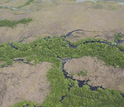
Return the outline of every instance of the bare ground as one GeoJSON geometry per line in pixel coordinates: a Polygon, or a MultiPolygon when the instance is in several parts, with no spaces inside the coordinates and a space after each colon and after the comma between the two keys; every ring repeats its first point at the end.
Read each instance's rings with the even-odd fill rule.
{"type": "Polygon", "coordinates": [[[0,69],[0,87],[3,87],[1,88],[0,89],[0,107],[9,107],[9,106],[14,104],[20,101],[24,100],[33,101],[40,104],[40,102],[41,104],[49,93],[50,91],[50,84],[47,80],[46,73],[47,75],[47,71],[51,68],[51,63],[45,62],[40,63],[36,65],[36,67],[32,65],[20,63],[16,62],[18,63],[14,63],[12,67],[9,66],[4,68],[0,69]]]}
{"type": "MultiPolygon", "coordinates": [[[[0,43],[4,43],[10,41],[19,41],[21,38],[26,37],[30,35],[36,35],[37,37],[32,39],[34,40],[38,38],[38,37],[43,38],[43,36],[48,36],[46,35],[53,36],[60,36],[69,32],[76,29],[82,29],[86,31],[94,31],[98,33],[103,38],[107,40],[112,40],[113,33],[110,33],[111,31],[116,32],[120,32],[124,33],[124,6],[120,4],[112,2],[105,3],[103,2],[96,3],[102,6],[103,7],[99,9],[97,9],[93,7],[97,4],[91,2],[84,2],[80,3],[70,2],[63,2],[59,1],[57,5],[57,0],[54,5],[53,3],[47,1],[48,2],[43,2],[33,7],[33,9],[31,9],[35,12],[16,11],[8,9],[0,9],[0,14],[2,14],[2,16],[0,16],[0,20],[6,19],[11,20],[18,20],[24,18],[33,18],[34,20],[27,25],[29,26],[26,26],[22,24],[17,25],[17,27],[13,29],[8,27],[1,27],[0,32],[0,43]],[[110,6],[115,6],[116,8],[115,10],[111,10],[110,6]],[[108,32],[100,34],[99,30],[100,31],[108,31],[108,32]]],[[[92,37],[96,35],[97,34],[92,33],[87,35],[87,33],[85,36],[81,36],[80,39],[83,38],[92,37]]],[[[35,3],[31,3],[30,5],[22,7],[22,9],[30,9],[32,5],[36,4],[35,3]]],[[[9,3],[13,3],[9,2],[5,5],[9,6],[9,3]]],[[[24,42],[28,42],[29,37],[28,39],[24,42]]],[[[12,7],[16,6],[14,3],[12,7]]]]}
{"type": "MultiPolygon", "coordinates": [[[[119,32],[124,33],[124,6],[117,3],[112,3],[97,2],[100,6],[96,9],[97,5],[91,2],[81,2],[83,3],[68,2],[61,0],[54,0],[54,5],[50,2],[44,2],[33,7],[33,12],[20,11],[16,11],[8,9],[0,9],[0,20],[6,19],[11,20],[18,20],[24,18],[31,18],[35,19],[26,26],[20,23],[16,28],[2,27],[0,29],[0,44],[12,41],[12,42],[21,40],[21,38],[33,35],[35,35],[26,39],[22,42],[28,43],[35,40],[39,38],[43,38],[46,36],[60,36],[69,32],[76,29],[83,29],[85,32],[75,32],[68,38],[72,41],[77,41],[84,38],[95,37],[93,36],[100,35],[95,38],[102,38],[110,41],[114,41],[113,35],[115,32],[119,32]],[[110,6],[114,6],[115,7],[114,11],[110,6]]],[[[0,88],[0,103],[0,107],[8,107],[11,105],[24,99],[34,101],[38,103],[42,103],[50,91],[50,85],[45,76],[51,64],[46,62],[42,62],[44,63],[37,64],[36,67],[28,64],[15,63],[12,67],[6,67],[0,70],[0,88]]],[[[84,57],[77,59],[73,59],[65,64],[65,68],[70,75],[70,70],[73,73],[77,73],[81,70],[85,70],[88,72],[88,76],[82,77],[75,75],[74,78],[84,80],[90,78],[89,84],[94,86],[98,85],[109,88],[117,89],[124,92],[124,70],[118,67],[116,69],[112,67],[100,66],[100,62],[96,59],[96,62],[94,62],[94,58],[88,57],[84,57]]],[[[4,3],[8,0],[1,0],[0,3],[3,3],[3,6],[11,6],[15,7],[25,4],[24,0],[20,2],[19,0],[4,3]]],[[[22,7],[21,9],[29,9],[36,3],[31,3],[30,5],[22,7]]]]}

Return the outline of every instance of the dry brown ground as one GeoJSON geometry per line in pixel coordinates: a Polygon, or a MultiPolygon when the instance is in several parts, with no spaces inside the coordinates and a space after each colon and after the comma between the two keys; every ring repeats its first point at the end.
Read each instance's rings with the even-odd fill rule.
{"type": "Polygon", "coordinates": [[[103,88],[109,88],[118,90],[124,92],[124,69],[120,68],[119,67],[115,68],[111,66],[102,65],[105,64],[103,61],[99,60],[95,57],[86,56],[84,57],[76,59],[77,58],[75,58],[71,60],[68,60],[64,67],[64,71],[65,69],[67,73],[68,71],[68,75],[71,75],[76,74],[73,77],[74,79],[83,80],[89,80],[87,79],[91,80],[87,83],[90,85],[95,86],[103,86],[103,88]],[[78,73],[82,70],[87,72],[87,76],[78,76],[77,73],[78,73]]]}
{"type": "MultiPolygon", "coordinates": [[[[84,32],[75,32],[68,38],[72,41],[76,41],[85,38],[94,37],[92,36],[101,35],[98,37],[108,40],[113,41],[113,33],[118,32],[124,33],[124,5],[120,5],[116,3],[110,3],[98,2],[102,7],[99,9],[95,9],[96,4],[89,2],[76,3],[74,2],[61,2],[63,0],[56,1],[58,0],[54,0],[54,5],[50,2],[41,2],[43,3],[33,7],[34,12],[16,11],[8,9],[0,9],[0,20],[6,19],[11,20],[18,20],[24,18],[32,18],[35,20],[31,22],[27,26],[20,24],[15,28],[4,27],[0,27],[0,44],[5,43],[9,41],[18,41],[22,39],[20,38],[26,37],[30,35],[35,35],[28,38],[24,42],[28,43],[35,40],[39,38],[43,38],[46,36],[60,36],[69,32],[76,29],[82,29],[86,31],[84,32]],[[114,6],[117,8],[113,10],[109,7],[114,6]],[[86,32],[88,31],[93,31],[91,32],[86,32]]],[[[46,66],[50,67],[50,63],[45,62],[36,65],[36,67],[26,64],[16,63],[11,67],[6,67],[0,70],[0,84],[2,88],[0,88],[0,107],[10,107],[8,106],[16,103],[23,100],[23,99],[35,101],[41,103],[49,93],[50,89],[50,84],[45,82],[47,82],[47,79],[45,76],[48,70],[46,66]]],[[[115,69],[111,67],[106,67],[100,66],[100,62],[94,63],[93,58],[85,57],[87,58],[74,59],[66,64],[65,63],[65,68],[69,74],[71,70],[74,73],[76,73],[83,69],[88,71],[88,76],[82,77],[74,76],[74,78],[83,80],[89,78],[90,80],[89,85],[103,85],[103,87],[106,87],[120,90],[124,92],[124,85],[123,80],[124,75],[123,70],[119,68],[115,69]],[[84,62],[81,64],[82,60],[84,62]],[[97,70],[97,72],[94,71],[97,70]]],[[[24,4],[24,0],[20,2],[19,0],[9,2],[5,3],[8,0],[1,0],[0,3],[4,3],[4,6],[11,6],[16,7],[24,4]]],[[[29,10],[35,3],[31,3],[31,4],[21,8],[29,10]]],[[[3,62],[0,63],[1,65],[3,62]]],[[[39,1],[41,0],[36,0],[39,1]]]]}
{"type": "MultiPolygon", "coordinates": [[[[86,31],[95,31],[103,38],[107,40],[113,40],[113,36],[112,38],[114,32],[120,32],[124,33],[124,6],[117,3],[111,2],[108,3],[100,2],[96,4],[91,2],[84,2],[80,3],[70,2],[60,2],[61,0],[58,2],[54,0],[55,5],[50,2],[43,2],[33,7],[34,12],[16,11],[8,9],[0,9],[0,14],[2,14],[2,16],[0,16],[0,20],[5,19],[14,20],[18,20],[24,18],[33,18],[34,20],[35,21],[29,23],[28,26],[22,25],[24,24],[19,24],[16,28],[12,29],[8,27],[1,27],[0,32],[0,43],[4,43],[10,41],[19,41],[21,38],[26,37],[30,35],[35,35],[36,37],[35,38],[29,37],[32,38],[32,41],[40,37],[42,38],[45,36],[55,36],[53,35],[60,36],[66,34],[71,31],[77,29],[82,29],[86,31]],[[93,8],[98,6],[96,5],[98,4],[102,6],[102,8],[98,9],[93,8]],[[115,10],[111,10],[110,6],[115,6],[116,8],[115,10]],[[102,34],[98,31],[103,31],[102,34]],[[103,34],[104,31],[109,31],[105,33],[104,32],[103,34]]],[[[79,37],[82,38],[92,37],[96,35],[97,34],[92,33],[88,34],[79,37]]],[[[14,0],[13,2],[9,2],[4,4],[4,5],[9,6],[9,4],[14,7],[15,7],[17,6],[15,5],[20,3],[13,4],[14,0]]],[[[32,5],[36,4],[35,3],[31,3],[30,5],[22,7],[22,9],[30,9],[32,5]]],[[[29,43],[30,39],[28,37],[28,39],[23,42],[25,42],[29,43]]]]}
{"type": "Polygon", "coordinates": [[[3,87],[1,88],[0,89],[0,107],[9,107],[9,106],[14,104],[25,99],[29,101],[29,100],[33,101],[37,103],[42,103],[48,94],[49,94],[50,90],[50,84],[47,80],[46,76],[47,72],[51,67],[51,63],[43,62],[36,65],[36,67],[32,65],[20,63],[16,62],[18,63],[14,63],[12,67],[7,67],[0,69],[0,87],[3,87]]]}

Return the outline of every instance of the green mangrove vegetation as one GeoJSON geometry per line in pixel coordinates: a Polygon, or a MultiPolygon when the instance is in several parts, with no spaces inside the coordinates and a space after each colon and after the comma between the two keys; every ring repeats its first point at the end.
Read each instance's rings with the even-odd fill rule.
{"type": "Polygon", "coordinates": [[[124,46],[120,45],[122,44],[117,44],[117,46],[120,50],[124,51],[124,46]]]}
{"type": "MultiPolygon", "coordinates": [[[[47,76],[49,83],[50,81],[51,90],[50,94],[47,96],[45,100],[41,106],[46,107],[82,107],[80,106],[87,107],[123,107],[124,105],[124,98],[120,95],[124,93],[122,92],[117,90],[111,89],[106,89],[104,90],[100,88],[97,89],[97,91],[91,91],[89,86],[87,84],[80,88],[78,85],[78,81],[74,81],[70,79],[65,79],[64,75],[63,74],[62,69],[58,68],[62,66],[62,61],[58,58],[79,58],[85,56],[89,56],[96,57],[102,60],[107,64],[105,65],[111,65],[115,67],[119,64],[119,67],[124,68],[124,53],[122,52],[116,47],[101,43],[93,42],[95,43],[88,43],[82,44],[85,42],[90,40],[92,38],[83,39],[79,41],[76,42],[64,41],[64,36],[60,38],[52,37],[49,40],[48,38],[44,39],[38,39],[28,44],[25,43],[19,44],[19,42],[14,42],[13,45],[16,49],[12,48],[9,45],[10,42],[4,44],[0,44],[0,61],[4,61],[6,62],[0,66],[4,67],[13,64],[13,58],[24,57],[26,57],[26,61],[30,63],[33,59],[35,61],[34,63],[35,67],[39,62],[43,62],[44,61],[53,63],[52,68],[48,71],[47,76]],[[77,49],[69,48],[68,42],[70,42],[72,46],[77,46],[77,49]],[[63,100],[61,101],[60,101],[62,96],[65,96],[63,100]],[[71,85],[74,86],[70,88],[69,92],[68,89],[71,85]]],[[[29,107],[33,107],[34,105],[38,105],[34,102],[29,102],[25,100],[21,102],[17,102],[15,105],[9,106],[12,107],[22,107],[27,105],[25,104],[29,104],[29,107]]],[[[92,39],[92,41],[99,41],[102,39],[92,39]]],[[[84,71],[83,74],[87,74],[84,71]]]]}
{"type": "Polygon", "coordinates": [[[124,34],[119,34],[115,33],[114,36],[114,41],[116,42],[122,40],[120,39],[124,37],[124,34]]]}
{"type": "Polygon", "coordinates": [[[11,21],[6,19],[2,20],[0,20],[0,27],[8,26],[9,27],[13,28],[17,26],[17,24],[21,23],[22,24],[27,24],[32,21],[34,20],[31,18],[25,19],[27,18],[24,18],[19,20],[15,21],[17,20],[11,21]]]}

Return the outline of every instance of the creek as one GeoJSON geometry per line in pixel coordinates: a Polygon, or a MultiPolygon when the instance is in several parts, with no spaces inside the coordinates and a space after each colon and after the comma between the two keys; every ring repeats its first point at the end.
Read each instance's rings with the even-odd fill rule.
{"type": "MultiPolygon", "coordinates": [[[[99,87],[105,90],[107,88],[102,88],[104,87],[100,86],[94,87],[87,84],[87,83],[89,80],[89,79],[86,81],[76,80],[78,81],[78,86],[81,87],[86,84],[87,85],[89,86],[92,91],[97,91],[97,88],[99,87]]],[[[77,79],[73,79],[73,77],[67,76],[68,74],[64,69],[64,65],[68,59],[69,60],[73,58],[69,58],[63,59],[58,57],[62,62],[62,71],[65,77],[65,78],[69,78],[73,80],[74,81],[77,79]]],[[[32,6],[29,10],[19,9],[14,7],[6,6],[1,6],[5,8],[9,8],[15,10],[27,11],[34,12],[32,10],[34,6],[39,4],[43,1],[44,1],[46,0],[41,0],[41,1],[32,6]]],[[[64,41],[67,41],[65,40],[67,36],[68,38],[73,32],[78,31],[84,31],[81,29],[76,29],[78,30],[74,30],[66,34],[64,41]]],[[[12,61],[22,61],[23,63],[30,64],[28,62],[24,62],[24,59],[17,59],[12,61]]],[[[98,43],[103,43],[108,44],[108,45],[117,47],[117,45],[112,45],[104,41],[102,41],[98,43]]],[[[20,41],[19,40],[20,44],[24,41],[24,39],[31,37],[33,35],[29,35],[31,36],[25,37],[20,41]]],[[[69,47],[75,49],[77,49],[77,46],[71,46],[69,41],[69,47]]],[[[87,42],[86,42],[83,44],[88,43],[94,43],[92,42],[91,41],[92,39],[96,37],[95,35],[91,40],[87,42]]],[[[13,48],[15,47],[11,44],[14,44],[12,43],[8,45],[12,46],[11,47],[12,48],[16,49],[17,50],[19,49],[13,48]]],[[[124,42],[124,40],[121,40],[115,43],[120,43],[124,42]]],[[[64,96],[62,96],[60,102],[62,102],[62,101],[66,95],[64,96]]],[[[76,0],[78,2],[85,1],[87,0],[76,0]]],[[[47,36],[49,37],[42,38],[45,40],[47,38],[51,39],[50,38],[52,37],[47,36]]],[[[91,1],[95,1],[93,2],[100,1],[98,0],[88,0],[91,1]]],[[[122,2],[122,0],[115,0],[118,2],[122,2]]],[[[69,92],[70,90],[70,88],[74,86],[70,86],[68,89],[69,92]]],[[[101,1],[105,1],[106,0],[99,0],[101,1]]],[[[52,4],[54,2],[51,0],[52,4]]],[[[122,96],[124,99],[124,94],[122,96]]],[[[11,0],[13,1],[15,0],[11,0]]],[[[2,5],[1,3],[0,5],[2,5]]],[[[99,36],[98,34],[97,36],[99,36]]]]}
{"type": "MultiPolygon", "coordinates": [[[[107,89],[102,87],[103,86],[100,86],[94,87],[87,84],[87,83],[89,80],[89,79],[86,81],[76,80],[78,81],[78,86],[81,87],[84,85],[88,85],[92,91],[97,91],[97,88],[99,87],[103,89],[103,90],[107,89]]],[[[67,76],[68,74],[64,69],[64,65],[68,59],[69,60],[73,58],[69,58],[63,59],[59,57],[56,57],[61,60],[62,64],[62,71],[65,77],[65,78],[69,78],[73,80],[74,81],[77,79],[73,79],[73,77],[67,76]]],[[[68,38],[73,32],[78,31],[85,31],[81,29],[76,29],[78,30],[74,30],[66,34],[65,37],[64,41],[67,41],[65,40],[67,36],[68,38]]],[[[23,59],[19,59],[15,60],[12,61],[21,61],[24,63],[29,64],[28,62],[23,62],[25,60],[23,59]]],[[[29,35],[31,36],[25,37],[20,41],[19,41],[21,45],[22,41],[25,41],[23,40],[30,37],[33,35],[29,35]]],[[[118,47],[116,45],[112,45],[104,41],[101,41],[101,43],[103,43],[107,44],[111,46],[115,46],[118,47]]],[[[77,49],[77,46],[75,46],[75,47],[70,45],[70,41],[69,43],[69,47],[72,48],[77,49]]],[[[91,41],[92,39],[96,37],[95,35],[91,40],[87,42],[86,42],[83,44],[88,43],[94,43],[92,42],[91,41]]],[[[66,97],[66,95],[64,96],[62,96],[60,102],[65,98],[63,97],[66,97]]],[[[115,43],[120,43],[124,42],[124,40],[122,40],[115,43]]],[[[46,40],[44,39],[48,38],[50,39],[52,37],[49,36],[42,39],[46,40]]],[[[14,44],[12,43],[8,45],[12,46],[10,47],[13,48],[15,47],[11,44],[14,44]]],[[[71,87],[72,87],[71,85],[68,89],[69,92],[71,87]]],[[[124,94],[122,94],[123,99],[124,98],[124,94]]],[[[17,51],[18,49],[15,48],[17,51]]],[[[97,36],[99,36],[98,34],[97,36]]],[[[63,37],[62,35],[61,37],[63,37]]],[[[58,38],[57,36],[56,38],[58,38]]]]}

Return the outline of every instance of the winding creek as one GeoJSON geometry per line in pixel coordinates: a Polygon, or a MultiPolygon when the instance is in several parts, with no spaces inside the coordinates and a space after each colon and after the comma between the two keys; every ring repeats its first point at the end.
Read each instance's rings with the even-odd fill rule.
{"type": "MultiPolygon", "coordinates": [[[[81,87],[86,84],[87,85],[89,86],[92,91],[97,91],[97,88],[99,87],[105,90],[107,88],[103,88],[102,86],[93,87],[93,86],[87,84],[87,83],[89,80],[89,79],[86,81],[76,80],[78,81],[78,86],[81,87]]],[[[68,59],[69,60],[73,58],[69,58],[63,59],[58,57],[62,62],[62,68],[61,68],[65,77],[65,78],[69,78],[73,80],[74,82],[76,79],[71,78],[73,77],[67,76],[68,74],[64,69],[64,65],[68,59]]],[[[76,29],[78,30],[74,30],[70,32],[65,35],[65,38],[68,37],[74,32],[77,31],[84,31],[81,29],[76,29]]],[[[23,62],[25,60],[23,59],[19,59],[15,60],[12,61],[21,61],[24,63],[29,64],[28,62],[23,62]]],[[[112,45],[106,42],[102,41],[100,42],[103,43],[107,44],[111,46],[115,46],[118,47],[116,45],[112,45]]],[[[21,45],[22,40],[23,41],[25,41],[23,40],[32,36],[31,34],[30,36],[29,36],[25,38],[25,37],[20,41],[19,41],[21,45]]],[[[75,47],[70,45],[70,41],[69,43],[69,47],[72,48],[77,49],[77,46],[75,46],[75,47]]],[[[85,43],[94,43],[90,41],[93,40],[92,39],[96,37],[95,35],[91,40],[85,43]]],[[[115,43],[120,43],[124,42],[124,40],[122,40],[115,43]]],[[[67,97],[66,96],[62,96],[60,102],[65,98],[63,97],[67,97]]],[[[8,44],[13,48],[15,47],[12,45],[14,43],[10,43],[12,44],[8,44]]],[[[52,37],[47,36],[49,37],[42,38],[44,39],[49,38],[49,39],[52,37]]],[[[69,92],[71,87],[72,87],[71,85],[68,89],[69,92]]],[[[124,98],[124,94],[122,94],[123,99],[124,98]]],[[[63,40],[66,41],[65,39],[63,40]]],[[[99,36],[98,34],[97,36],[99,36]]]]}
{"type": "MultiPolygon", "coordinates": [[[[58,57],[62,62],[62,71],[66,79],[69,78],[73,80],[74,81],[77,79],[73,79],[73,77],[67,76],[68,74],[64,69],[64,65],[67,63],[65,62],[69,60],[73,58],[69,58],[63,59],[58,57]]],[[[97,88],[99,87],[103,89],[107,89],[105,88],[104,88],[101,86],[100,86],[94,87],[87,84],[87,83],[89,80],[89,79],[86,81],[76,80],[78,81],[78,86],[81,87],[86,84],[87,85],[89,86],[92,91],[97,91],[97,88]]],[[[14,7],[6,6],[1,6],[4,4],[0,4],[0,6],[4,7],[5,8],[9,8],[15,10],[28,11],[33,12],[33,10],[32,10],[34,6],[39,4],[43,2],[42,1],[46,1],[44,0],[39,1],[41,2],[38,2],[34,5],[28,10],[20,9],[14,7]]],[[[74,30],[66,34],[64,41],[66,41],[66,37],[69,37],[73,32],[80,31],[85,31],[81,29],[76,29],[78,30],[74,30]]],[[[117,45],[112,45],[104,41],[102,41],[97,43],[101,43],[108,44],[108,45],[117,47],[117,45]]],[[[23,63],[30,64],[28,62],[24,62],[24,59],[17,59],[12,61],[22,61],[23,63]]],[[[25,40],[25,39],[30,37],[34,35],[29,35],[31,36],[24,37],[20,42],[19,40],[20,44],[25,40]]],[[[71,46],[70,43],[70,41],[68,44],[70,48],[77,49],[77,46],[71,46]]],[[[87,43],[93,43],[95,42],[91,41],[92,39],[98,36],[100,35],[98,35],[96,36],[95,36],[89,41],[84,43],[84,44],[87,43]]],[[[8,45],[12,46],[10,47],[16,49],[17,50],[19,49],[14,48],[13,43],[12,43],[8,45]]],[[[124,40],[121,40],[115,43],[120,43],[124,42],[124,40]]],[[[62,96],[60,102],[65,98],[63,97],[67,97],[66,96],[62,96]]],[[[42,38],[45,40],[47,38],[51,39],[50,38],[52,37],[47,36],[49,37],[42,38]]],[[[78,2],[84,1],[86,0],[75,0],[78,2]]],[[[71,85],[68,89],[69,92],[71,87],[72,87],[71,85]]],[[[124,99],[124,94],[122,96],[124,99]]],[[[51,0],[50,1],[53,3],[53,1],[51,0]]],[[[93,1],[97,1],[99,0],[95,0],[93,1]]],[[[104,1],[106,0],[102,0],[100,1],[104,1]]],[[[11,0],[13,1],[15,0],[11,0]]],[[[92,1],[94,0],[90,0],[92,1]]],[[[124,52],[123,50],[122,52],[124,52]]]]}

